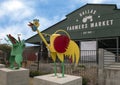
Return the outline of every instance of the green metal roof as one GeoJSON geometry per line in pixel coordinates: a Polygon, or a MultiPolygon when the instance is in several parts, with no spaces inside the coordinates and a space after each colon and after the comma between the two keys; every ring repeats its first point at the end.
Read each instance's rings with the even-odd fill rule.
{"type": "MultiPolygon", "coordinates": [[[[50,27],[43,31],[41,32],[44,33],[52,34],[56,31],[62,29],[66,31],[70,34],[71,39],[76,40],[87,39],[91,39],[102,38],[109,37],[120,36],[120,10],[118,9],[117,8],[115,4],[87,4],[74,11],[67,15],[66,14],[66,18],[63,20],[50,27]]],[[[38,34],[35,35],[26,40],[27,43],[30,43],[39,44],[39,43],[41,40],[38,35],[38,34]]],[[[44,37],[48,40],[46,41],[49,41],[49,37],[44,37]]]]}

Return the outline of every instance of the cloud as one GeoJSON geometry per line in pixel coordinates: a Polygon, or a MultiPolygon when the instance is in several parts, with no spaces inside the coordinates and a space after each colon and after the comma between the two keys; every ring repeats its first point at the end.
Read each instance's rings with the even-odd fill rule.
{"type": "MultiPolygon", "coordinates": [[[[106,0],[93,0],[92,3],[101,3],[105,1],[106,0]]],[[[91,0],[89,0],[89,1],[90,1],[91,0]]]]}
{"type": "Polygon", "coordinates": [[[36,34],[36,32],[34,32],[27,26],[28,22],[33,20],[34,18],[38,18],[40,20],[40,24],[41,24],[39,28],[41,31],[55,24],[65,18],[65,14],[66,15],[71,12],[75,10],[81,6],[87,3],[115,3],[119,4],[120,2],[116,0],[117,1],[105,0],[69,0],[68,4],[64,3],[64,0],[60,0],[62,1],[56,3],[56,0],[51,0],[53,1],[47,0],[28,0],[30,1],[22,0],[2,0],[4,1],[0,1],[0,20],[0,38],[4,38],[6,35],[7,34],[11,34],[17,38],[17,34],[20,33],[22,39],[26,39],[36,34]],[[52,8],[48,9],[46,9],[50,7],[52,8]],[[64,10],[65,9],[67,10],[64,10]]]}
{"type": "Polygon", "coordinates": [[[37,0],[41,3],[45,3],[44,4],[49,2],[49,0],[37,0]]]}
{"type": "Polygon", "coordinates": [[[20,25],[16,25],[15,27],[14,25],[12,26],[6,27],[5,29],[1,29],[0,38],[1,40],[2,38],[2,43],[6,43],[5,38],[7,39],[6,35],[9,34],[10,34],[16,38],[17,39],[18,38],[18,34],[21,34],[20,38],[23,40],[25,40],[31,36],[35,35],[36,33],[31,31],[29,28],[24,28],[24,25],[23,27],[21,26],[20,28],[20,25]]]}
{"type": "MultiPolygon", "coordinates": [[[[28,29],[27,31],[27,26],[26,22],[29,18],[33,16],[35,11],[33,10],[35,10],[34,7],[34,3],[28,2],[24,2],[24,0],[4,0],[6,1],[2,1],[0,4],[0,20],[1,18],[0,23],[1,23],[0,26],[0,38],[2,38],[3,40],[3,42],[5,42],[4,39],[6,36],[7,34],[11,34],[17,38],[17,34],[19,33],[22,34],[22,39],[26,39],[26,36],[28,39],[28,37],[30,33],[30,31],[28,29]],[[28,33],[28,36],[27,35],[28,33]]],[[[33,33],[31,33],[31,34],[35,34],[33,33]]]]}
{"type": "Polygon", "coordinates": [[[24,1],[22,0],[9,0],[7,1],[7,0],[1,3],[0,4],[0,11],[1,15],[0,13],[0,18],[2,18],[2,19],[6,17],[8,17],[12,20],[18,21],[17,20],[23,19],[32,15],[33,15],[34,11],[35,10],[31,8],[29,4],[24,3],[24,1]]]}
{"type": "MultiPolygon", "coordinates": [[[[38,14],[38,8],[36,8],[37,2],[36,3],[33,1],[24,2],[24,0],[6,0],[0,3],[0,16],[1,20],[0,23],[3,23],[1,24],[0,25],[0,40],[1,38],[3,43],[7,42],[4,39],[8,33],[9,34],[13,35],[16,39],[18,35],[16,34],[21,34],[21,39],[27,39],[32,36],[36,34],[36,32],[33,32],[27,25],[29,21],[31,21],[30,19],[38,18],[40,21],[41,26],[39,27],[41,31],[51,26],[57,22],[61,20],[61,17],[57,16],[55,16],[50,19],[49,19],[44,16],[45,17],[40,17],[38,14]],[[38,15],[37,16],[37,17],[34,16],[38,15]]],[[[47,3],[47,0],[46,1],[42,0],[39,1],[42,3],[47,3]]]]}
{"type": "Polygon", "coordinates": [[[84,4],[88,3],[101,4],[115,4],[119,5],[120,1],[116,0],[70,0],[75,4],[73,5],[78,4],[84,4]]]}
{"type": "Polygon", "coordinates": [[[61,20],[65,18],[64,17],[56,16],[53,17],[49,19],[50,18],[48,18],[37,16],[38,17],[34,17],[34,19],[39,19],[40,25],[39,29],[41,30],[39,31],[42,31],[47,28],[55,24],[61,20]]]}
{"type": "Polygon", "coordinates": [[[75,3],[101,3],[106,1],[108,0],[74,0],[75,3]]]}
{"type": "MultiPolygon", "coordinates": [[[[33,21],[31,20],[25,20],[21,23],[12,24],[5,26],[4,25],[4,29],[0,28],[0,40],[1,38],[4,39],[5,38],[7,34],[11,34],[12,35],[16,38],[19,36],[16,34],[21,34],[21,39],[24,39],[25,40],[36,34],[37,34],[37,32],[33,32],[30,28],[29,26],[28,28],[28,22],[33,21]]],[[[40,21],[40,25],[39,30],[41,31],[51,26],[59,21],[60,18],[61,20],[61,18],[57,16],[53,18],[52,21],[46,18],[42,17],[33,17],[39,19],[40,21]]],[[[5,42],[4,40],[3,42],[5,42]]]]}

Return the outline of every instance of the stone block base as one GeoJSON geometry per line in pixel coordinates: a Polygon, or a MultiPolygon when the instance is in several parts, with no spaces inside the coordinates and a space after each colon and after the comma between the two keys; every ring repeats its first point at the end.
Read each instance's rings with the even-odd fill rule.
{"type": "Polygon", "coordinates": [[[4,68],[6,66],[4,64],[0,64],[0,68],[4,68]]]}
{"type": "Polygon", "coordinates": [[[105,77],[104,75],[105,81],[104,79],[105,83],[104,81],[105,85],[120,85],[120,68],[106,68],[105,70],[104,68],[105,77]]]}
{"type": "MultiPolygon", "coordinates": [[[[55,77],[54,74],[47,74],[49,75],[38,76],[34,78],[34,85],[82,85],[82,78],[77,76],[67,75],[64,76],[66,77],[57,77],[59,76],[55,77]]],[[[62,74],[58,74],[56,75],[60,75],[62,74]]]]}
{"type": "Polygon", "coordinates": [[[29,70],[27,69],[21,68],[16,70],[12,70],[7,68],[1,68],[0,71],[0,85],[29,85],[29,70]]]}

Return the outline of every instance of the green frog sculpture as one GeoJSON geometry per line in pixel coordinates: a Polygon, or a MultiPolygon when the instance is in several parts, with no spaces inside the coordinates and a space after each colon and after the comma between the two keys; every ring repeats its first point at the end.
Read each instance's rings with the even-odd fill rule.
{"type": "Polygon", "coordinates": [[[19,36],[17,41],[13,36],[9,34],[10,35],[7,35],[8,38],[12,45],[11,53],[9,58],[10,66],[11,69],[19,69],[22,65],[22,61],[23,59],[22,54],[25,47],[25,45],[24,40],[21,41],[19,36]]]}

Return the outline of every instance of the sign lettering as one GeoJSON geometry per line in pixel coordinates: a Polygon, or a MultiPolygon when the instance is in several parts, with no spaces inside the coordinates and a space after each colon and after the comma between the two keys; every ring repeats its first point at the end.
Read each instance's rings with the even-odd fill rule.
{"type": "MultiPolygon", "coordinates": [[[[96,15],[97,11],[93,9],[87,9],[89,10],[85,10],[79,13],[79,15],[82,19],[82,21],[81,19],[82,23],[74,25],[70,25],[66,27],[68,28],[66,28],[68,31],[77,30],[87,29],[90,28],[88,29],[93,28],[102,27],[109,26],[113,25],[114,21],[113,19],[103,20],[104,21],[100,20],[102,21],[96,21],[96,23],[93,19],[94,16],[92,15],[96,15]]],[[[97,15],[97,18],[101,18],[100,14],[98,17],[97,15]]],[[[78,20],[80,19],[76,19],[76,22],[80,21],[78,20]]],[[[87,33],[82,33],[85,34],[87,33]]],[[[90,31],[89,33],[91,33],[90,31]]]]}

